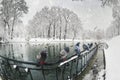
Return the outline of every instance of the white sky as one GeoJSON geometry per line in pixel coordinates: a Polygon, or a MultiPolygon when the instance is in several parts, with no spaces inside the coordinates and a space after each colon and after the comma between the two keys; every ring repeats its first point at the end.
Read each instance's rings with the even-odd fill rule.
{"type": "Polygon", "coordinates": [[[28,22],[33,16],[34,16],[36,12],[41,10],[44,6],[49,6],[49,7],[53,6],[57,6],[70,9],[71,10],[77,14],[80,18],[82,22],[82,24],[85,29],[89,29],[93,30],[96,26],[101,29],[107,29],[105,28],[109,27],[110,24],[113,18],[112,17],[112,10],[111,8],[106,6],[107,7],[102,8],[104,7],[101,7],[101,3],[100,0],[85,0],[81,2],[80,0],[73,0],[75,1],[69,0],[26,0],[27,4],[29,8],[29,10],[28,14],[25,14],[23,18],[23,21],[26,26],[28,22]]]}

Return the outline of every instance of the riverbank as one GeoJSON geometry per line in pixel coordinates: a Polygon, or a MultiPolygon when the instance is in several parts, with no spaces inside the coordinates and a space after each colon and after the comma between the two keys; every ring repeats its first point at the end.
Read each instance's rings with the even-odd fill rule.
{"type": "Polygon", "coordinates": [[[87,79],[92,80],[104,80],[105,76],[104,77],[105,73],[104,66],[104,62],[103,58],[104,60],[103,55],[103,50],[100,50],[98,49],[97,53],[90,62],[90,63],[83,73],[75,80],[89,80],[87,79]]]}
{"type": "Polygon", "coordinates": [[[6,41],[1,41],[1,43],[38,43],[43,42],[47,43],[54,42],[104,42],[104,40],[100,40],[90,39],[91,40],[87,39],[73,39],[75,40],[71,39],[64,39],[66,40],[62,39],[57,39],[49,38],[51,39],[43,38],[32,38],[28,40],[29,39],[21,38],[14,38],[10,40],[8,40],[5,42],[6,41]]]}

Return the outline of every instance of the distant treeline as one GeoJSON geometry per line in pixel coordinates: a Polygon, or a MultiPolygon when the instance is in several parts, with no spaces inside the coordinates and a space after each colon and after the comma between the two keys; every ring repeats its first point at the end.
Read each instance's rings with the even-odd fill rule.
{"type": "Polygon", "coordinates": [[[64,8],[57,7],[53,7],[49,8],[50,7],[43,7],[41,11],[37,12],[31,21],[29,21],[29,24],[27,30],[28,28],[28,34],[30,38],[48,38],[48,39],[50,38],[57,39],[55,38],[60,39],[72,39],[79,38],[82,31],[83,30],[80,19],[76,14],[68,9],[64,8]]]}

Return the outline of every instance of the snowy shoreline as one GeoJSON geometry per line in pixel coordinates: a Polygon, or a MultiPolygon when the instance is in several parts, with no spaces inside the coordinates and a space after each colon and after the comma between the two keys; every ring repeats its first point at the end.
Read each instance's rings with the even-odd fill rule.
{"type": "MultiPolygon", "coordinates": [[[[90,39],[92,40],[87,39],[83,40],[81,39],[73,39],[75,40],[71,39],[64,39],[66,40],[62,39],[61,40],[59,39],[52,39],[38,38],[32,38],[29,40],[28,40],[24,38],[14,38],[14,39],[7,41],[10,43],[36,43],[47,42],[45,43],[54,42],[104,42],[106,40],[94,40],[90,39]]],[[[1,43],[5,43],[3,40],[1,43]]]]}

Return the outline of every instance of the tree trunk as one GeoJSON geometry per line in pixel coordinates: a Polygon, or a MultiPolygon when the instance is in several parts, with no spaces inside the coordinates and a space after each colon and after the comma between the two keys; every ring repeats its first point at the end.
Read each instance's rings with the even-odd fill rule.
{"type": "Polygon", "coordinates": [[[55,32],[56,30],[55,23],[54,21],[53,30],[53,39],[55,39],[55,32]]]}
{"type": "Polygon", "coordinates": [[[120,34],[119,31],[120,31],[119,24],[117,27],[118,32],[118,36],[120,34]]]}
{"type": "Polygon", "coordinates": [[[45,30],[43,26],[43,31],[42,36],[44,39],[45,35],[45,31],[44,33],[45,30]]]}
{"type": "Polygon", "coordinates": [[[60,41],[61,40],[62,28],[61,26],[62,22],[60,17],[60,26],[59,37],[60,41]]]}
{"type": "Polygon", "coordinates": [[[10,36],[10,27],[9,23],[5,20],[4,21],[4,41],[6,42],[10,36]],[[8,30],[7,28],[8,26],[8,30]]]}
{"type": "Polygon", "coordinates": [[[60,27],[60,33],[59,38],[61,41],[61,24],[60,27]]]}
{"type": "Polygon", "coordinates": [[[67,31],[67,22],[66,20],[66,24],[64,32],[64,41],[66,39],[67,31]]]}
{"type": "Polygon", "coordinates": [[[6,22],[4,25],[4,31],[3,40],[5,43],[6,39],[6,22]]]}
{"type": "Polygon", "coordinates": [[[13,35],[15,22],[15,15],[13,21],[12,26],[11,35],[11,39],[13,39],[13,35]]]}
{"type": "Polygon", "coordinates": [[[48,39],[52,36],[50,36],[51,27],[52,23],[50,23],[50,25],[48,27],[48,37],[47,35],[48,39]]]}
{"type": "Polygon", "coordinates": [[[76,37],[76,30],[74,33],[74,40],[76,37]]]}
{"type": "Polygon", "coordinates": [[[78,27],[77,29],[74,25],[73,28],[73,41],[76,37],[77,31],[78,27]]]}
{"type": "Polygon", "coordinates": [[[118,35],[120,35],[120,26],[118,26],[118,35]]]}
{"type": "Polygon", "coordinates": [[[75,39],[76,35],[76,31],[74,29],[73,31],[73,41],[75,39]]]}

